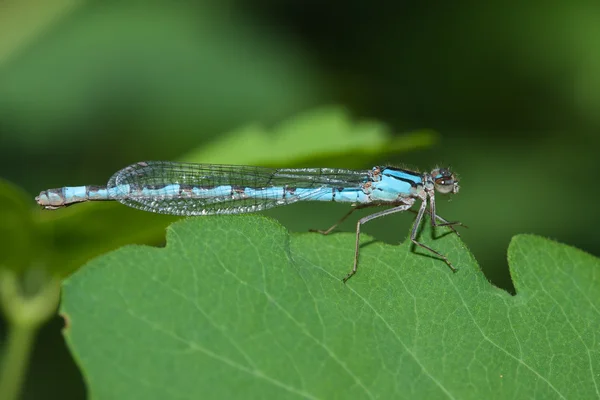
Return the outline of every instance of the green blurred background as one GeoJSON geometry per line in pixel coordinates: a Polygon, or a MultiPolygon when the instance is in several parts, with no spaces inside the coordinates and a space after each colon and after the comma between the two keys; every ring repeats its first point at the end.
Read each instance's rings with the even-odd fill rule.
{"type": "MultiPolygon", "coordinates": [[[[219,140],[224,134],[257,122],[269,127],[302,113],[329,105],[341,105],[353,119],[379,120],[399,135],[419,129],[432,129],[440,135],[434,147],[395,154],[319,159],[320,166],[367,168],[376,164],[405,164],[427,170],[438,164],[449,165],[459,173],[463,189],[451,202],[442,201],[437,209],[446,218],[467,224],[462,236],[492,283],[512,291],[506,258],[507,243],[515,233],[537,233],[600,255],[600,238],[594,232],[598,220],[596,172],[600,171],[598,152],[600,121],[600,2],[590,0],[509,2],[369,2],[251,1],[247,0],[139,3],[57,0],[0,3],[0,176],[22,187],[31,198],[31,210],[36,213],[33,198],[40,190],[67,185],[102,184],[115,171],[135,161],[155,159],[174,160],[219,140]]],[[[26,399],[50,398],[77,399],[85,397],[83,381],[61,337],[62,320],[57,317],[40,331],[24,393],[26,399]]],[[[93,250],[100,253],[117,246],[105,238],[129,225],[161,228],[174,219],[122,208],[118,218],[104,218],[102,212],[113,213],[112,205],[88,204],[76,223],[53,232],[53,245],[62,250],[62,258],[80,266],[86,259],[82,246],[94,246],[94,232],[101,232],[105,240],[93,250]],[[102,210],[93,218],[86,218],[86,210],[102,210]]],[[[329,227],[348,207],[330,204],[300,204],[265,212],[296,232],[329,227]]],[[[395,244],[406,237],[413,215],[406,214],[372,222],[364,230],[379,239],[395,244]]],[[[124,242],[161,244],[156,235],[139,234],[124,242]]],[[[241,153],[226,162],[236,164],[246,159],[241,153]]],[[[354,219],[342,227],[351,232],[354,219]]]]}

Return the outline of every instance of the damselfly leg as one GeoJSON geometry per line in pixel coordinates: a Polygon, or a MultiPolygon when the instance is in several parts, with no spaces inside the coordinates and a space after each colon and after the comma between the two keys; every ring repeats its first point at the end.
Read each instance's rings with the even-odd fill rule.
{"type": "MultiPolygon", "coordinates": [[[[361,225],[371,220],[392,214],[409,210],[417,214],[411,233],[410,239],[414,244],[431,252],[444,260],[453,272],[457,271],[445,256],[428,246],[416,240],[420,224],[421,224],[424,214],[433,215],[432,221],[436,219],[436,223],[432,223],[433,227],[442,226],[446,226],[459,236],[460,235],[453,226],[462,226],[461,222],[450,222],[435,213],[435,202],[429,204],[434,204],[433,209],[427,210],[426,203],[427,202],[423,201],[418,211],[410,209],[414,203],[414,199],[408,199],[398,204],[393,208],[372,214],[360,219],[357,223],[356,234],[355,254],[353,267],[351,271],[343,280],[344,283],[357,272],[359,254],[360,250],[360,239],[361,225]]],[[[310,232],[316,232],[325,235],[330,234],[354,212],[359,209],[368,208],[390,204],[380,204],[368,203],[366,204],[360,204],[355,206],[351,209],[339,220],[329,228],[325,230],[321,230],[311,229],[310,232]]]]}
{"type": "Polygon", "coordinates": [[[386,204],[380,204],[366,203],[364,204],[359,204],[353,207],[341,218],[334,224],[329,228],[325,230],[309,229],[309,232],[313,232],[318,233],[325,235],[329,234],[333,231],[351,215],[355,210],[362,209],[372,207],[380,206],[386,204]]]}
{"type": "Polygon", "coordinates": [[[356,274],[357,270],[359,254],[360,246],[360,231],[361,225],[371,220],[392,214],[405,211],[412,207],[414,200],[408,203],[400,205],[396,207],[372,214],[362,218],[357,222],[356,233],[355,254],[353,267],[351,271],[342,281],[345,283],[354,275],[356,274]]]}
{"type": "Polygon", "coordinates": [[[411,240],[414,244],[423,248],[433,253],[444,260],[449,267],[453,272],[457,272],[457,270],[450,262],[447,257],[437,251],[426,245],[416,240],[417,235],[419,230],[419,227],[422,221],[427,205],[425,201],[422,201],[421,205],[411,231],[411,237],[410,235],[411,240]]]}
{"type": "MultiPolygon", "coordinates": [[[[331,233],[349,217],[356,210],[374,207],[388,206],[390,205],[385,203],[379,204],[368,203],[366,204],[360,204],[353,207],[341,218],[334,224],[327,229],[309,229],[309,232],[319,233],[323,235],[327,235],[331,233]]],[[[442,222],[438,223],[432,226],[448,227],[449,229],[460,237],[459,232],[453,227],[456,226],[468,227],[460,222],[450,222],[445,219],[439,215],[436,214],[436,219],[442,222]]],[[[411,209],[408,210],[409,211],[415,214],[418,214],[418,211],[411,209]]],[[[430,210],[425,210],[426,214],[431,215],[430,210]]]]}
{"type": "Polygon", "coordinates": [[[458,221],[449,222],[441,217],[436,213],[436,208],[435,197],[432,195],[430,195],[430,208],[428,213],[435,216],[435,218],[431,218],[431,223],[433,227],[442,226],[447,226],[459,236],[458,232],[454,228],[454,226],[462,226],[466,228],[467,226],[458,221]],[[437,222],[438,218],[442,223],[437,222]]]}

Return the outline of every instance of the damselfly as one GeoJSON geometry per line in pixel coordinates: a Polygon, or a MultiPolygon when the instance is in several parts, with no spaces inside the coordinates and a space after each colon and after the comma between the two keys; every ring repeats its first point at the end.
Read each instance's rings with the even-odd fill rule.
{"type": "Polygon", "coordinates": [[[457,177],[447,168],[436,168],[430,173],[420,173],[399,168],[376,166],[369,170],[354,170],[327,168],[302,168],[292,169],[153,161],[132,164],[116,173],[109,180],[106,186],[90,186],[66,187],[42,191],[35,200],[46,209],[56,209],[87,201],[114,200],[134,208],[164,214],[191,216],[198,215],[249,213],[302,201],[327,201],[352,203],[353,208],[335,224],[326,230],[315,231],[327,235],[357,209],[379,206],[393,207],[364,217],[357,222],[354,264],[352,270],[343,280],[345,282],[357,272],[361,225],[374,219],[410,209],[417,200],[421,201],[410,237],[412,242],[443,259],[452,271],[456,270],[447,257],[417,240],[417,233],[425,213],[430,214],[432,226],[447,226],[455,232],[453,226],[461,222],[449,222],[436,214],[435,191],[444,194],[459,192],[457,177]]]}

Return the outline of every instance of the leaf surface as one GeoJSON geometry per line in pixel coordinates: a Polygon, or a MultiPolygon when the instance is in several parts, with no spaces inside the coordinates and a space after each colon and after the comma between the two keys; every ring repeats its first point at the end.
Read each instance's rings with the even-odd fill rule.
{"type": "Polygon", "coordinates": [[[434,237],[429,227],[424,229],[420,239],[446,255],[460,270],[454,275],[443,262],[411,247],[409,241],[397,246],[374,242],[364,235],[358,274],[345,285],[341,281],[352,265],[354,235],[346,233],[323,236],[312,233],[290,235],[272,219],[251,216],[193,218],[175,223],[167,230],[167,247],[128,246],[93,260],[64,282],[62,313],[67,318],[66,339],[83,371],[92,399],[302,398],[317,399],[354,398],[599,398],[598,320],[600,307],[599,261],[581,251],[534,236],[516,236],[509,247],[509,258],[518,293],[515,297],[490,285],[461,241],[453,233],[434,237]]]}

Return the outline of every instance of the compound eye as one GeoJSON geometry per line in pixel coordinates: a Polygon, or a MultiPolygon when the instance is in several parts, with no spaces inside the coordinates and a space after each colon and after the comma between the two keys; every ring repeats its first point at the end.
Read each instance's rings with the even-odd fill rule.
{"type": "Polygon", "coordinates": [[[435,186],[436,190],[443,194],[449,193],[454,191],[455,181],[453,177],[451,176],[441,176],[437,178],[436,178],[434,182],[435,182],[435,186]]]}
{"type": "Polygon", "coordinates": [[[452,176],[442,176],[440,177],[435,179],[436,186],[437,185],[445,186],[449,185],[450,186],[454,184],[454,180],[452,176]]]}

